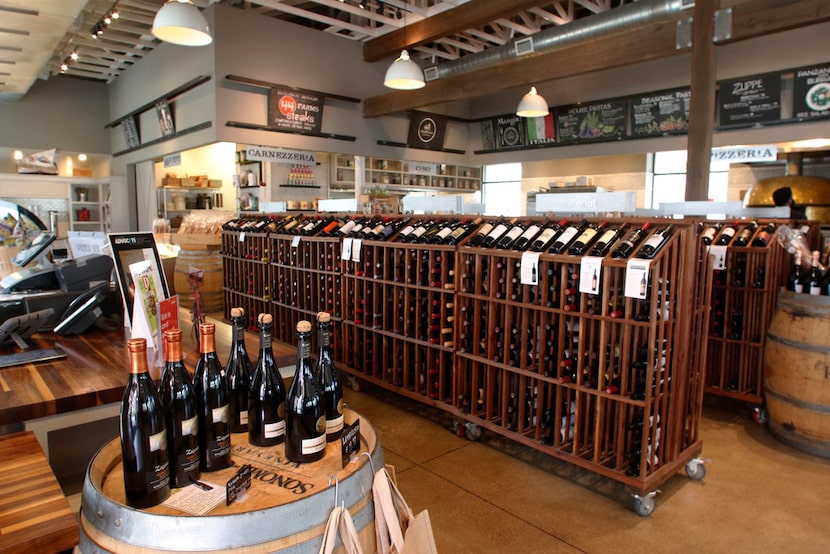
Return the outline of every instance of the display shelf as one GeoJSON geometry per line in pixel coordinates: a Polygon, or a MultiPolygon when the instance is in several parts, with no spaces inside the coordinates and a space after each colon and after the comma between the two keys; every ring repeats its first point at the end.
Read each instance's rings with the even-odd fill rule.
{"type": "Polygon", "coordinates": [[[69,205],[70,229],[74,231],[98,231],[105,232],[109,231],[108,215],[109,205],[110,185],[106,183],[69,183],[69,205]]]}
{"type": "Polygon", "coordinates": [[[183,216],[196,209],[209,209],[222,206],[222,193],[218,188],[169,186],[163,186],[156,189],[157,197],[157,217],[171,220],[171,228],[175,229],[183,216]]]}
{"type": "MultiPolygon", "coordinates": [[[[432,191],[439,190],[443,192],[464,193],[478,191],[481,187],[481,168],[477,167],[419,162],[372,157],[367,157],[364,172],[364,183],[367,188],[381,187],[393,192],[404,194],[411,191],[432,191]]],[[[331,177],[331,187],[340,190],[353,189],[355,182],[355,168],[352,156],[337,154],[334,159],[333,173],[331,177]]]]}

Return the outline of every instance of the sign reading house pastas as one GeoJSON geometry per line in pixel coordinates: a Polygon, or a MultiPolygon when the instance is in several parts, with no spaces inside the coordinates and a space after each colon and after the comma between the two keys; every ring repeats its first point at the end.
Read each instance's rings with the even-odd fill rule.
{"type": "Polygon", "coordinates": [[[756,76],[723,82],[719,84],[718,100],[720,120],[720,126],[753,125],[762,123],[778,121],[781,115],[780,103],[781,95],[781,77],[778,73],[773,75],[756,76]]]}
{"type": "Polygon", "coordinates": [[[270,92],[268,108],[268,119],[270,128],[298,133],[320,133],[323,113],[324,98],[311,94],[272,88],[270,92]]]}
{"type": "Polygon", "coordinates": [[[607,100],[598,102],[567,106],[556,109],[556,132],[559,142],[565,143],[616,140],[624,137],[626,122],[626,100],[607,100]]]}
{"type": "Polygon", "coordinates": [[[443,150],[446,128],[446,120],[443,116],[429,113],[415,111],[410,114],[410,123],[407,144],[409,147],[435,150],[443,150]]]}
{"type": "Polygon", "coordinates": [[[691,93],[688,88],[651,93],[633,98],[631,102],[631,132],[633,137],[660,136],[664,134],[681,133],[687,132],[688,126],[689,105],[691,93]]]}
{"type": "Polygon", "coordinates": [[[793,117],[800,119],[808,119],[826,117],[830,117],[830,64],[823,64],[817,66],[802,68],[795,71],[793,90],[794,102],[793,117]]]}

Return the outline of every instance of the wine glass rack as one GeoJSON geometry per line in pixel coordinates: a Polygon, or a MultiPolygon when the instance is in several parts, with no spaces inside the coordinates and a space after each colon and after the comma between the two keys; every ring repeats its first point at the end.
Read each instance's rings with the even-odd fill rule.
{"type": "MultiPolygon", "coordinates": [[[[295,321],[324,310],[333,312],[339,334],[333,350],[339,371],[441,409],[453,415],[467,429],[480,427],[625,485],[635,493],[635,510],[646,516],[653,508],[653,491],[686,464],[687,474],[700,479],[698,456],[702,448],[699,429],[703,393],[712,273],[693,222],[674,221],[674,232],[645,268],[644,299],[625,296],[628,260],[603,257],[594,293],[579,292],[580,256],[540,253],[535,285],[523,284],[520,273],[523,252],[469,246],[469,238],[454,246],[389,241],[361,240],[358,254],[339,259],[345,249],[342,238],[312,237],[223,231],[226,277],[226,306],[240,305],[274,313],[276,339],[292,343],[295,321]]],[[[608,220],[608,225],[641,224],[647,220],[608,220]]],[[[670,222],[651,219],[652,235],[670,222]]]]}

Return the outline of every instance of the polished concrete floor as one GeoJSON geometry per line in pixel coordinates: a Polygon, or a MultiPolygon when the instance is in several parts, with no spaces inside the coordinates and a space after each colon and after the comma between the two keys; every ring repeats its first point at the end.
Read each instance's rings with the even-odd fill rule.
{"type": "Polygon", "coordinates": [[[631,510],[632,498],[622,486],[487,433],[476,443],[452,434],[450,417],[372,386],[360,392],[346,391],[347,404],[373,425],[378,433],[387,463],[395,466],[399,488],[415,513],[428,509],[439,553],[607,553],[627,552],[830,553],[830,460],[808,455],[778,442],[764,426],[754,423],[749,406],[707,400],[702,421],[703,454],[707,473],[703,481],[690,481],[683,470],[661,486],[652,515],[643,518],[631,510]]]}

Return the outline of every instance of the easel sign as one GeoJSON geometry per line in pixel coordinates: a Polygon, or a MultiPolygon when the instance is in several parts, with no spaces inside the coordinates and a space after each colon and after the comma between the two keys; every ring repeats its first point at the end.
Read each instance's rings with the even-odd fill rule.
{"type": "Polygon", "coordinates": [[[163,268],[152,233],[112,233],[108,235],[118,281],[119,288],[127,315],[127,319],[131,326],[135,315],[133,310],[136,293],[136,286],[129,267],[139,262],[148,262],[150,266],[146,269],[152,274],[160,276],[156,285],[161,300],[169,298],[170,294],[163,268]]]}

